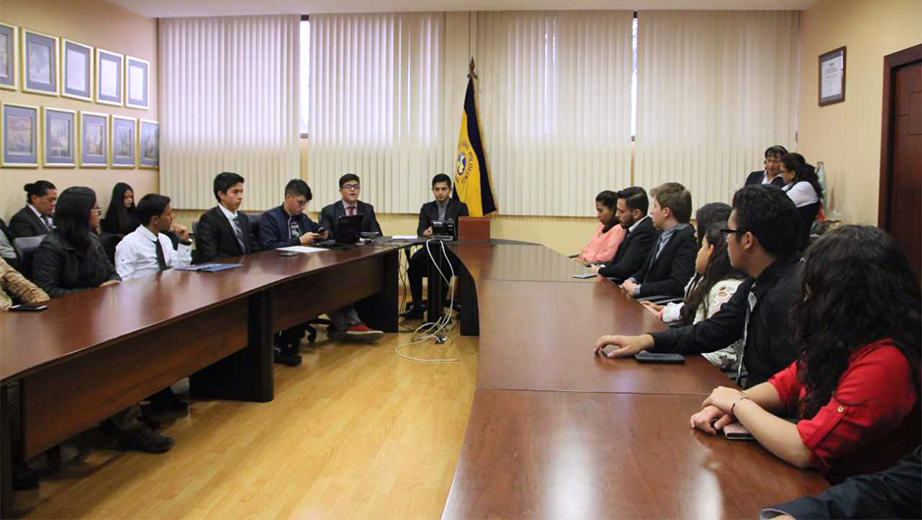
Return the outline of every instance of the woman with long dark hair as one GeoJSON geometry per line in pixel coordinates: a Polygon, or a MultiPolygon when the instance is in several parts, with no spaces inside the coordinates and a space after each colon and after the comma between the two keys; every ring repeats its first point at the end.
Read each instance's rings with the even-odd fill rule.
{"type": "Polygon", "coordinates": [[[616,254],[619,246],[626,234],[626,229],[619,225],[619,221],[615,214],[617,207],[617,193],[606,189],[597,195],[595,202],[599,223],[589,242],[577,257],[577,261],[584,263],[603,263],[612,260],[616,254]]]}
{"type": "Polygon", "coordinates": [[[798,249],[803,252],[809,244],[810,230],[819,212],[820,202],[823,198],[823,189],[817,176],[815,167],[807,163],[804,157],[797,153],[789,153],[782,158],[781,175],[785,183],[782,188],[788,195],[797,207],[800,219],[800,229],[797,237],[798,249]]]}
{"type": "Polygon", "coordinates": [[[920,392],[919,375],[922,338],[922,297],[906,255],[890,235],[876,227],[851,225],[831,231],[809,247],[799,277],[791,315],[794,340],[803,348],[798,359],[769,380],[745,391],[718,386],[704,403],[704,409],[691,417],[692,426],[712,434],[737,420],[767,449],[780,458],[799,467],[819,468],[834,483],[852,475],[879,471],[892,465],[919,445],[922,436],[919,409],[920,392]],[[796,424],[783,420],[782,415],[796,417],[796,424]]]}
{"type": "Polygon", "coordinates": [[[120,182],[114,186],[107,211],[104,219],[102,222],[102,231],[109,233],[125,235],[136,230],[139,225],[139,221],[136,212],[136,206],[134,200],[134,193],[132,187],[125,183],[120,182]]]}
{"type": "MultiPolygon", "coordinates": [[[[684,303],[670,303],[664,306],[645,301],[641,303],[666,323],[676,323],[680,326],[690,325],[711,317],[731,298],[745,278],[745,274],[731,266],[727,248],[726,238],[720,230],[727,227],[727,221],[711,222],[709,229],[699,231],[700,246],[695,263],[696,273],[685,289],[684,303]]],[[[709,361],[722,370],[735,373],[738,368],[740,341],[718,351],[702,354],[709,361]]]]}

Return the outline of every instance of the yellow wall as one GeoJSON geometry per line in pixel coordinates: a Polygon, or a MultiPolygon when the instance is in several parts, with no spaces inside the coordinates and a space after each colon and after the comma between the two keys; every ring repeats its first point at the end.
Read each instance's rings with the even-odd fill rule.
{"type": "Polygon", "coordinates": [[[801,76],[798,150],[812,163],[822,159],[826,167],[830,209],[840,211],[847,222],[877,224],[881,148],[883,56],[922,43],[922,3],[918,0],[821,0],[801,14],[801,76]],[[846,100],[842,103],[818,107],[818,55],[846,45],[846,100]]]}
{"type": "MultiPolygon", "coordinates": [[[[0,97],[3,101],[58,108],[98,112],[154,120],[158,120],[157,69],[157,22],[101,0],[0,0],[0,21],[118,53],[144,59],[150,62],[150,109],[145,111],[57,97],[24,93],[20,91],[0,90],[0,97]]],[[[159,191],[159,174],[158,170],[142,169],[7,168],[0,169],[0,215],[6,222],[25,202],[24,184],[39,179],[51,180],[60,191],[69,186],[86,185],[96,190],[100,207],[106,208],[114,184],[121,181],[126,182],[134,188],[136,199],[146,193],[159,191]]]]}

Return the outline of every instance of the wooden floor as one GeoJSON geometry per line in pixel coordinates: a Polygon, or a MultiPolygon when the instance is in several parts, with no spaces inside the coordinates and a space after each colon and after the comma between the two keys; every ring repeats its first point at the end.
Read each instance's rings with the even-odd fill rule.
{"type": "Polygon", "coordinates": [[[176,439],[176,446],[166,454],[123,453],[112,449],[111,439],[94,430],[65,443],[59,468],[41,456],[30,463],[44,474],[39,491],[16,492],[16,513],[27,518],[236,518],[438,518],[445,503],[469,416],[476,374],[477,338],[460,337],[456,326],[447,345],[436,345],[431,341],[401,351],[420,358],[454,357],[460,362],[439,364],[419,363],[399,358],[393,349],[411,338],[409,333],[390,334],[374,345],[337,344],[320,337],[315,345],[302,344],[303,365],[293,368],[275,365],[275,400],[267,404],[214,401],[193,402],[188,416],[165,417],[163,431],[176,439]]]}

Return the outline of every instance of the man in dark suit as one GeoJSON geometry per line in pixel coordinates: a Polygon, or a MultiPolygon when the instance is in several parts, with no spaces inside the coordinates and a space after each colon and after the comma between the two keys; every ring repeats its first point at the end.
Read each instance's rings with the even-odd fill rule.
{"type": "Polygon", "coordinates": [[[33,183],[29,183],[24,186],[27,196],[27,204],[12,217],[9,224],[9,229],[14,238],[37,236],[47,234],[54,228],[53,217],[57,196],[56,187],[50,181],[40,180],[33,183]]]}
{"type": "Polygon", "coordinates": [[[744,185],[761,184],[771,184],[780,187],[784,186],[784,181],[780,174],[781,168],[781,160],[788,152],[785,147],[778,145],[774,145],[765,150],[764,157],[764,170],[756,171],[750,173],[747,178],[744,185]]]}
{"type": "Polygon", "coordinates": [[[360,232],[376,232],[383,235],[372,205],[358,200],[361,190],[359,177],[352,173],[347,173],[339,179],[340,192],[342,197],[341,201],[325,206],[320,212],[320,226],[329,231],[334,238],[335,236],[339,220],[342,216],[363,215],[363,221],[360,232]]]}
{"type": "Polygon", "coordinates": [[[692,198],[690,192],[679,183],[668,182],[651,191],[654,200],[651,215],[654,225],[660,232],[656,242],[651,249],[642,267],[623,283],[622,287],[634,297],[663,296],[682,297],[685,286],[694,274],[697,245],[694,228],[689,224],[692,208],[692,198]]]}
{"type": "MultiPolygon", "coordinates": [[[[436,200],[426,203],[421,207],[417,232],[419,236],[431,237],[433,233],[433,222],[454,222],[457,230],[458,217],[470,215],[466,204],[452,199],[451,194],[451,180],[448,175],[439,173],[432,179],[432,190],[436,200]]],[[[422,279],[426,276],[431,259],[425,247],[415,253],[410,260],[408,271],[413,307],[404,316],[410,319],[417,319],[423,316],[423,310],[420,304],[422,300],[422,279]]],[[[458,266],[456,257],[449,251],[449,259],[457,273],[458,266]]],[[[439,282],[445,286],[444,279],[439,282]]],[[[441,247],[437,252],[441,255],[441,247]]]]}
{"type": "Polygon", "coordinates": [[[196,247],[194,259],[197,264],[212,261],[220,257],[245,255],[260,250],[246,214],[238,210],[242,202],[244,189],[244,178],[238,174],[230,172],[222,172],[214,179],[213,190],[219,204],[201,216],[195,235],[196,247]]]}
{"type": "Polygon", "coordinates": [[[646,191],[642,187],[634,186],[622,190],[618,193],[616,215],[622,227],[629,230],[619,246],[615,256],[612,260],[600,266],[592,267],[598,274],[610,278],[620,283],[641,268],[650,250],[658,236],[651,219],[647,214],[649,203],[646,191]]]}

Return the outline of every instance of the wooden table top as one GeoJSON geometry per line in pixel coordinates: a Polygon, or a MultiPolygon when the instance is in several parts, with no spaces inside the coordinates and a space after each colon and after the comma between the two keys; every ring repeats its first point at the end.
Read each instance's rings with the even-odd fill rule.
{"type": "Polygon", "coordinates": [[[753,441],[732,441],[689,429],[689,417],[700,408],[700,396],[511,391],[477,389],[462,451],[442,519],[498,518],[758,518],[760,508],[824,490],[828,485],[819,472],[800,470],[776,458],[753,441]]]}
{"type": "Polygon", "coordinates": [[[579,263],[560,254],[546,247],[521,244],[500,244],[457,242],[450,245],[475,280],[540,281],[551,282],[592,283],[598,278],[582,279],[573,278],[573,274],[584,274],[592,272],[579,263]]]}

